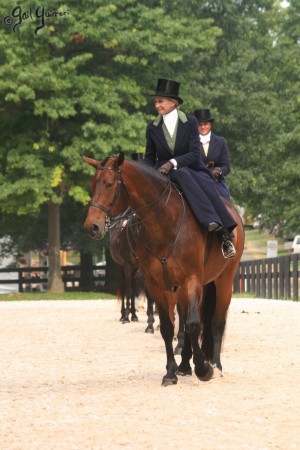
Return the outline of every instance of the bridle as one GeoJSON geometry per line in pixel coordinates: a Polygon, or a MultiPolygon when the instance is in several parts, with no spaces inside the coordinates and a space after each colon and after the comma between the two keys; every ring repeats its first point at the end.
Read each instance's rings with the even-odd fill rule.
{"type": "Polygon", "coordinates": [[[99,209],[106,213],[105,226],[106,230],[108,230],[114,226],[116,222],[123,218],[127,217],[126,212],[114,217],[111,216],[111,212],[117,200],[121,194],[121,186],[123,185],[128,195],[130,195],[128,191],[127,187],[122,177],[122,174],[120,168],[117,169],[113,167],[97,167],[96,171],[97,170],[110,170],[118,173],[117,188],[112,202],[109,208],[104,206],[99,203],[92,201],[89,203],[89,207],[94,207],[99,209]]]}

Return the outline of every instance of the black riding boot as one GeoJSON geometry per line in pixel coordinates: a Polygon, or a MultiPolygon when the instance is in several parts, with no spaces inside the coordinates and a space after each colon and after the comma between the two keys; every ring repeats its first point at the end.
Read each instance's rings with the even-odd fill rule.
{"type": "Polygon", "coordinates": [[[229,231],[227,230],[223,229],[220,233],[222,241],[221,246],[221,250],[223,255],[225,259],[233,258],[236,255],[236,251],[234,245],[233,245],[231,236],[229,231]]]}

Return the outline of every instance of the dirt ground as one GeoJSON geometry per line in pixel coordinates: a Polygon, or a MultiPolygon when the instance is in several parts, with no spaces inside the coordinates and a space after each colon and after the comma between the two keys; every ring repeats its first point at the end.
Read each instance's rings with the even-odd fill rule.
{"type": "Polygon", "coordinates": [[[251,299],[232,299],[222,357],[224,377],[217,377],[204,384],[194,376],[180,378],[177,386],[161,387],[166,361],[163,341],[158,331],[153,335],[145,334],[146,312],[139,311],[139,322],[122,325],[119,321],[119,306],[116,301],[52,301],[0,303],[1,324],[0,345],[1,370],[0,387],[0,450],[75,450],[119,449],[148,450],[209,450],[222,449],[239,450],[300,449],[300,303],[251,299]]]}

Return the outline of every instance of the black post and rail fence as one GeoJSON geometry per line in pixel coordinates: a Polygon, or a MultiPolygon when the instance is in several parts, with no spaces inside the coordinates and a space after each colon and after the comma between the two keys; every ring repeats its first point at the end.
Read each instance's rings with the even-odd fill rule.
{"type": "Polygon", "coordinates": [[[234,294],[244,293],[248,293],[258,298],[273,299],[285,299],[298,301],[300,289],[300,254],[293,254],[274,258],[268,258],[250,261],[246,261],[240,262],[234,281],[233,290],[234,294]]]}
{"type": "MultiPolygon", "coordinates": [[[[6,268],[0,269],[0,274],[6,273],[10,276],[5,279],[2,276],[0,280],[0,285],[18,285],[18,292],[39,291],[47,291],[48,275],[48,266],[34,267],[6,268]]],[[[61,267],[62,277],[64,287],[66,291],[78,291],[80,287],[81,277],[81,267],[78,265],[67,265],[61,267]]],[[[109,292],[114,290],[114,286],[108,287],[105,286],[106,272],[106,265],[102,266],[92,265],[92,277],[95,290],[109,292]]]]}
{"type": "MultiPolygon", "coordinates": [[[[240,262],[233,284],[233,294],[249,294],[256,298],[273,299],[282,299],[299,301],[300,283],[300,254],[291,254],[291,255],[240,262]]],[[[19,268],[5,268],[0,269],[0,274],[8,273],[11,279],[0,279],[0,285],[11,284],[17,284],[19,292],[44,290],[47,291],[47,279],[48,267],[23,267],[19,268]],[[14,280],[10,275],[14,274],[14,280]]],[[[80,290],[80,266],[61,266],[62,277],[66,291],[80,290]]],[[[106,266],[92,266],[93,274],[93,282],[96,290],[109,292],[110,289],[105,288],[106,266]]]]}

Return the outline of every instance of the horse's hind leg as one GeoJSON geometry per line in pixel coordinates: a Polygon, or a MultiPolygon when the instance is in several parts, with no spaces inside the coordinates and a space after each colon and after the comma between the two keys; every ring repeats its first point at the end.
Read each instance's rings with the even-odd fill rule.
{"type": "Polygon", "coordinates": [[[202,337],[201,335],[201,348],[204,354],[205,359],[210,362],[214,363],[214,344],[213,327],[212,323],[215,312],[216,306],[216,288],[214,282],[211,282],[204,287],[204,291],[201,309],[202,337]]]}
{"type": "Polygon", "coordinates": [[[212,323],[212,329],[214,337],[213,358],[213,362],[214,366],[218,368],[222,372],[221,356],[222,344],[226,323],[228,309],[230,305],[232,294],[232,283],[229,283],[230,278],[231,277],[227,274],[222,275],[219,279],[215,280],[216,290],[216,307],[212,323]]]}
{"type": "Polygon", "coordinates": [[[219,369],[222,374],[221,353],[222,347],[222,343],[223,339],[226,323],[227,310],[222,312],[219,312],[216,316],[213,322],[214,347],[213,354],[213,362],[212,360],[213,365],[219,369]]]}
{"type": "Polygon", "coordinates": [[[162,384],[164,386],[172,385],[177,383],[178,379],[176,375],[177,369],[177,364],[175,360],[172,343],[174,335],[174,326],[170,319],[169,314],[159,305],[157,305],[160,321],[160,331],[162,336],[164,340],[166,351],[167,359],[167,363],[166,367],[167,371],[166,375],[163,377],[162,384]]]}
{"type": "MultiPolygon", "coordinates": [[[[199,303],[197,297],[197,291],[189,299],[188,314],[186,324],[186,332],[190,339],[192,347],[193,353],[193,360],[195,367],[195,373],[198,378],[202,381],[207,381],[211,379],[213,375],[213,368],[209,362],[205,361],[203,353],[199,345],[199,339],[201,328],[200,322],[199,303]]],[[[199,294],[200,296],[200,289],[199,294]]]]}

